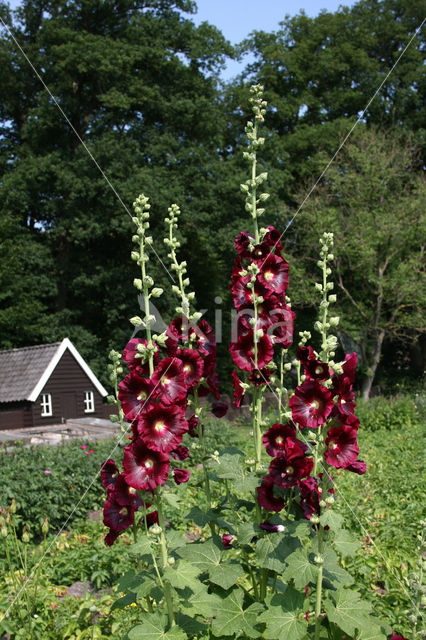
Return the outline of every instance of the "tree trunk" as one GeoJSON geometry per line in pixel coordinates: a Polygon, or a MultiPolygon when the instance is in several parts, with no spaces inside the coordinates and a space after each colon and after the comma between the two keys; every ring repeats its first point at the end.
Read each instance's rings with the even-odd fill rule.
{"type": "Polygon", "coordinates": [[[366,375],[363,381],[362,386],[362,396],[366,403],[369,399],[373,383],[381,355],[382,348],[385,332],[386,331],[382,330],[377,337],[374,347],[373,356],[373,360],[369,369],[369,375],[366,375]]]}

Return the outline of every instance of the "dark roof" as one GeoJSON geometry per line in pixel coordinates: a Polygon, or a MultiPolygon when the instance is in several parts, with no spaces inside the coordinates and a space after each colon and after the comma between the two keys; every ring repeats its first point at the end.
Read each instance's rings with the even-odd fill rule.
{"type": "Polygon", "coordinates": [[[57,342],[51,344],[28,347],[4,351],[0,351],[0,402],[8,402],[19,401],[27,399],[36,386],[62,342],[57,342]]]}

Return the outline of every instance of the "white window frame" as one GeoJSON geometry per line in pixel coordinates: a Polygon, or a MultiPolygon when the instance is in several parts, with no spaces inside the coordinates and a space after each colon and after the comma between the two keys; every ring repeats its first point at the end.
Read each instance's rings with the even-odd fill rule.
{"type": "Polygon", "coordinates": [[[87,413],[94,413],[95,411],[95,405],[94,392],[92,391],[85,391],[84,394],[84,412],[87,413]]]}
{"type": "Polygon", "coordinates": [[[41,404],[40,402],[41,410],[41,417],[51,417],[53,414],[52,401],[52,397],[50,393],[44,393],[46,394],[41,394],[41,404]]]}

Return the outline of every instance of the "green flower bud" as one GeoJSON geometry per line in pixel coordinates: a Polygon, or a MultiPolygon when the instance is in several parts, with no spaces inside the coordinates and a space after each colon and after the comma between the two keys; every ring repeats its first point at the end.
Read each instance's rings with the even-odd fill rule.
{"type": "Polygon", "coordinates": [[[22,535],[22,542],[26,543],[25,544],[29,543],[30,539],[29,532],[28,533],[28,528],[25,524],[24,529],[22,535]]]}
{"type": "Polygon", "coordinates": [[[151,292],[151,296],[155,298],[159,298],[163,293],[163,289],[159,287],[154,287],[151,292]]]}
{"type": "Polygon", "coordinates": [[[130,323],[134,326],[139,326],[143,324],[143,323],[142,319],[139,316],[135,316],[130,319],[130,323]]]}
{"type": "Polygon", "coordinates": [[[119,419],[117,415],[113,414],[112,413],[109,417],[110,421],[114,423],[118,423],[119,421],[119,419]]]}
{"type": "Polygon", "coordinates": [[[329,324],[334,327],[338,326],[340,318],[337,316],[333,317],[332,316],[329,320],[329,324]]]}
{"type": "Polygon", "coordinates": [[[13,497],[11,503],[10,508],[10,512],[13,516],[16,512],[16,501],[14,497],[13,497]]]}
{"type": "Polygon", "coordinates": [[[137,261],[139,258],[139,253],[134,251],[132,251],[131,254],[131,258],[133,261],[137,261]]]}
{"type": "Polygon", "coordinates": [[[46,536],[49,530],[48,517],[46,516],[44,520],[41,528],[42,532],[43,535],[46,536]]]}
{"type": "Polygon", "coordinates": [[[142,291],[143,286],[142,284],[142,280],[137,278],[136,277],[133,281],[134,286],[140,291],[142,291]]]}
{"type": "Polygon", "coordinates": [[[336,303],[337,299],[337,296],[335,294],[331,294],[328,299],[330,303],[336,303]]]}

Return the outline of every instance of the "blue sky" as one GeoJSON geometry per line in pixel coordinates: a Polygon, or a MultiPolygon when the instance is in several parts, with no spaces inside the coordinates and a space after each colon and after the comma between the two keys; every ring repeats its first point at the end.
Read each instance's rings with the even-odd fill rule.
{"type": "MultiPolygon", "coordinates": [[[[279,29],[279,22],[283,20],[286,14],[295,15],[303,9],[308,15],[315,16],[323,9],[332,12],[336,11],[340,5],[350,6],[354,4],[353,0],[287,0],[196,0],[199,12],[190,18],[197,24],[206,21],[218,27],[229,41],[233,44],[238,43],[254,30],[273,31],[279,29]]],[[[223,79],[228,79],[238,74],[248,61],[247,57],[242,63],[230,61],[222,75],[223,79]]],[[[14,8],[20,4],[19,0],[9,0],[10,7],[14,8]]]]}

